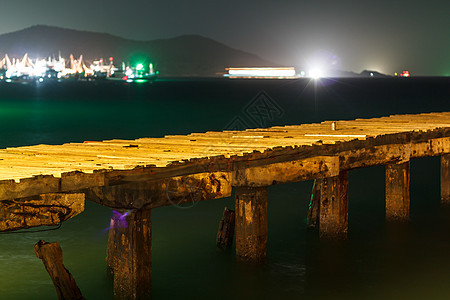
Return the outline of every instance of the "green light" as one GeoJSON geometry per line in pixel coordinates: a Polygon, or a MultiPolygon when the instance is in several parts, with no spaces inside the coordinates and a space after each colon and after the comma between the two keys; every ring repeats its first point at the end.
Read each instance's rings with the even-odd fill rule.
{"type": "Polygon", "coordinates": [[[140,63],[136,65],[136,70],[139,71],[143,70],[144,68],[143,64],[141,63],[140,63]]]}
{"type": "Polygon", "coordinates": [[[144,79],[137,79],[135,80],[133,81],[137,83],[143,83],[148,81],[144,79]]]}

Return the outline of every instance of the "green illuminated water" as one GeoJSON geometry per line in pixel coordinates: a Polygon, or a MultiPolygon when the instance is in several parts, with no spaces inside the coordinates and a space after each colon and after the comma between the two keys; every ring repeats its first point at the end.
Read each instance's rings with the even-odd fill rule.
{"type": "MultiPolygon", "coordinates": [[[[428,158],[411,161],[411,223],[387,228],[384,221],[384,167],[374,167],[350,172],[349,201],[349,240],[344,243],[331,245],[318,241],[316,233],[304,231],[312,181],[269,187],[269,223],[268,264],[259,267],[240,265],[235,262],[233,251],[222,253],[215,250],[215,236],[224,206],[234,207],[232,198],[203,202],[187,208],[167,207],[153,210],[153,299],[274,299],[424,299],[447,299],[450,295],[450,212],[439,208],[439,158],[428,158]]],[[[450,111],[450,80],[445,78],[398,79],[349,79],[336,82],[324,80],[316,84],[303,80],[276,81],[190,80],[164,80],[138,85],[129,85],[112,83],[68,82],[40,85],[0,84],[0,148],[43,143],[54,144],[118,138],[126,139],[227,129],[231,121],[239,116],[248,126],[290,124],[430,111],[450,111]],[[256,125],[244,110],[263,89],[281,109],[280,115],[268,117],[256,125]]],[[[55,289],[40,260],[35,257],[33,246],[38,240],[58,241],[63,249],[65,266],[71,271],[86,299],[112,299],[112,281],[105,269],[107,235],[105,230],[109,225],[110,209],[88,202],[84,213],[64,223],[60,229],[46,232],[0,235],[0,299],[56,299],[55,289]]]]}

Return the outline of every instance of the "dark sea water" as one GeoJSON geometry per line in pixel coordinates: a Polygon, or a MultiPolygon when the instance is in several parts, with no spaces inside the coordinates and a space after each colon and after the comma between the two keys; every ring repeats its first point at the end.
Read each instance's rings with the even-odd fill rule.
{"type": "MultiPolygon", "coordinates": [[[[312,185],[310,181],[269,187],[268,206],[269,221],[268,262],[263,266],[246,266],[235,262],[234,251],[218,252],[215,247],[216,233],[224,206],[234,207],[233,198],[206,201],[187,207],[165,207],[152,210],[153,232],[153,299],[450,299],[450,211],[440,208],[439,173],[439,157],[411,161],[411,222],[403,225],[385,225],[384,167],[375,167],[351,171],[349,177],[349,241],[336,244],[318,241],[317,232],[306,231],[305,223],[312,185]]],[[[237,118],[243,126],[254,127],[385,116],[390,114],[450,111],[450,78],[405,78],[383,79],[367,78],[311,81],[307,80],[229,80],[223,79],[163,80],[142,84],[124,84],[104,82],[70,82],[37,84],[0,83],[0,148],[44,143],[55,144],[117,138],[128,139],[228,129],[237,118]],[[262,91],[280,110],[257,121],[249,117],[247,109],[262,91]]],[[[107,275],[105,263],[107,235],[111,210],[93,203],[87,203],[85,212],[63,224],[60,229],[46,232],[14,234],[0,234],[0,299],[57,299],[55,289],[41,261],[34,256],[33,245],[40,239],[59,242],[63,250],[65,265],[73,275],[86,299],[113,299],[112,278],[107,275]]]]}

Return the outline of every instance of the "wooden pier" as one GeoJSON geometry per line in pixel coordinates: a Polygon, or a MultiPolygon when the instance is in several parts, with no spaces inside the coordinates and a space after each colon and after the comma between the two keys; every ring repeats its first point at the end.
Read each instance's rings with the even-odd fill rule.
{"type": "Polygon", "coordinates": [[[151,209],[163,206],[228,197],[234,187],[236,191],[235,222],[237,259],[247,262],[260,262],[266,259],[267,229],[267,187],[271,185],[309,180],[316,180],[310,214],[311,224],[319,223],[320,236],[327,238],[345,238],[348,227],[348,172],[353,169],[378,165],[386,165],[386,219],[391,220],[405,220],[409,218],[409,168],[411,159],[432,156],[441,156],[441,198],[443,204],[450,204],[450,112],[411,115],[397,115],[380,118],[345,121],[327,121],[322,123],[231,131],[198,133],[160,138],[144,138],[133,140],[90,141],[60,145],[41,145],[2,149],[0,153],[0,231],[14,230],[36,226],[57,224],[83,211],[85,199],[107,206],[114,210],[109,236],[107,265],[114,273],[114,291],[117,296],[125,298],[140,298],[150,293],[151,275],[151,209]]]}

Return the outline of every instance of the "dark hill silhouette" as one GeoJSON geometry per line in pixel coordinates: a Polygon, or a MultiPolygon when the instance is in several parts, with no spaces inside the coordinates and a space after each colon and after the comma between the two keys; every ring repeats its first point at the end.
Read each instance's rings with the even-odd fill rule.
{"type": "Polygon", "coordinates": [[[384,74],[381,73],[373,70],[363,70],[360,74],[361,76],[366,77],[383,77],[383,78],[387,77],[391,77],[391,76],[384,74]]]}
{"type": "Polygon", "coordinates": [[[153,62],[162,75],[182,76],[186,75],[209,76],[224,72],[224,68],[230,66],[273,66],[274,64],[263,60],[255,55],[231,48],[214,40],[197,35],[186,35],[174,38],[148,41],[138,41],[126,39],[109,34],[74,30],[42,25],[38,25],[14,32],[0,35],[0,58],[6,53],[11,57],[21,58],[27,52],[31,58],[57,56],[61,52],[62,56],[68,58],[71,53],[76,57],[83,54],[84,58],[89,61],[96,59],[113,57],[116,64],[124,61],[128,63],[135,63],[139,61],[153,62]]]}

